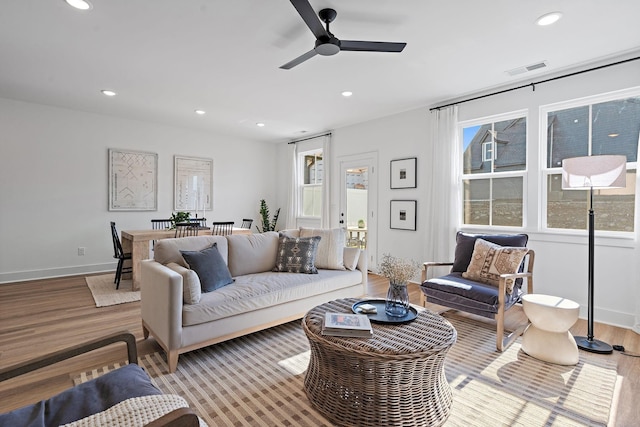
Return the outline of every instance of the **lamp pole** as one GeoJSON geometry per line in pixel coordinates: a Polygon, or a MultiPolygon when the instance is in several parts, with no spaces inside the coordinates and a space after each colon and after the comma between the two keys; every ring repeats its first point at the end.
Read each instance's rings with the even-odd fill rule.
{"type": "Polygon", "coordinates": [[[578,336],[574,337],[578,348],[586,351],[603,354],[607,354],[612,353],[613,349],[610,345],[602,341],[594,339],[593,325],[594,311],[594,253],[595,249],[594,230],[594,220],[595,218],[593,206],[593,187],[590,187],[589,193],[588,234],[588,320],[588,329],[586,337],[578,336]]]}

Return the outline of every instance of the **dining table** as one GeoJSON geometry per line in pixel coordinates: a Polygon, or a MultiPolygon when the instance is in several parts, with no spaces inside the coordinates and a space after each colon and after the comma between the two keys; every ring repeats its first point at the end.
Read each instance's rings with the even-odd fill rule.
{"type": "MultiPolygon", "coordinates": [[[[142,230],[121,230],[121,241],[123,252],[131,254],[132,271],[131,269],[132,288],[133,292],[139,290],[140,282],[140,264],[142,260],[149,259],[150,251],[150,242],[170,238],[175,238],[175,230],[167,229],[146,229],[142,230]]],[[[250,229],[233,227],[232,234],[253,234],[250,229]]],[[[211,235],[213,231],[208,227],[204,227],[198,230],[198,236],[211,235]]]]}

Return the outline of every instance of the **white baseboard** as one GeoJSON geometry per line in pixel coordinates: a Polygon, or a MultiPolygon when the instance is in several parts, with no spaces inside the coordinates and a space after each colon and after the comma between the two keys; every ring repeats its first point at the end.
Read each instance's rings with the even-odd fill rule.
{"type": "Polygon", "coordinates": [[[51,278],[68,276],[72,276],[114,271],[115,271],[117,264],[115,263],[106,263],[102,264],[98,264],[56,268],[37,270],[14,272],[0,273],[0,284],[25,281],[51,278]]]}

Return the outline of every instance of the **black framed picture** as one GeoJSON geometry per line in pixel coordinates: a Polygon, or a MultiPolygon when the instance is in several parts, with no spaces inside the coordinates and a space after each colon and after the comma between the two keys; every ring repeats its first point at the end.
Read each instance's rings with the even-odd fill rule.
{"type": "Polygon", "coordinates": [[[412,188],[416,188],[417,186],[416,174],[417,158],[410,158],[391,160],[390,188],[393,189],[412,188]]]}
{"type": "Polygon", "coordinates": [[[416,218],[417,200],[390,200],[390,228],[416,231],[416,218]]]}

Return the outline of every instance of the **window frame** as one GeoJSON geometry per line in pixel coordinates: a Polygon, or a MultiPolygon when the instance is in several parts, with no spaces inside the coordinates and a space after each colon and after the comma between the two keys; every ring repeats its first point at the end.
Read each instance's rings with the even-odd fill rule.
{"type": "MultiPolygon", "coordinates": [[[[539,229],[541,233],[557,235],[583,235],[587,230],[587,225],[582,229],[552,228],[548,226],[547,206],[548,202],[548,186],[549,176],[553,175],[562,174],[562,167],[548,167],[548,142],[547,138],[548,116],[549,112],[582,107],[590,107],[596,104],[619,100],[631,97],[640,97],[640,87],[626,89],[583,97],[539,106],[539,154],[540,158],[539,189],[539,229]]],[[[594,231],[597,236],[626,239],[635,238],[638,221],[638,193],[637,188],[634,194],[634,231],[622,231],[600,230],[596,227],[594,231]]],[[[592,136],[592,117],[590,113],[589,118],[589,142],[588,151],[590,156],[592,147],[591,140],[592,136]]],[[[634,162],[627,162],[627,171],[636,170],[636,181],[638,172],[638,161],[634,162]]],[[[588,196],[588,190],[584,190],[586,200],[588,196]]],[[[596,218],[599,213],[595,211],[596,218]]],[[[638,148],[640,151],[640,142],[638,148]]]]}
{"type": "Polygon", "coordinates": [[[322,211],[322,195],[320,198],[320,215],[317,216],[313,215],[304,215],[304,190],[308,188],[320,188],[320,193],[322,193],[322,188],[324,181],[324,167],[323,170],[322,182],[318,184],[316,175],[314,184],[305,184],[305,158],[312,155],[316,158],[320,158],[324,159],[324,153],[322,148],[316,148],[314,149],[308,150],[298,153],[299,177],[298,196],[298,205],[297,210],[298,214],[297,217],[304,219],[321,219],[322,211]]]}
{"type": "Polygon", "coordinates": [[[483,162],[493,162],[496,158],[494,149],[495,145],[495,143],[492,139],[492,141],[487,141],[482,144],[482,154],[483,162]],[[490,157],[487,156],[487,154],[490,154],[490,157]]]}
{"type": "MultiPolygon", "coordinates": [[[[528,178],[530,167],[529,163],[530,159],[529,152],[530,147],[529,140],[530,128],[529,113],[528,109],[522,109],[509,112],[487,116],[469,120],[461,121],[457,123],[458,132],[461,151],[459,158],[459,171],[458,182],[461,189],[464,189],[465,181],[495,178],[503,178],[522,177],[522,222],[521,226],[504,225],[492,225],[492,209],[489,209],[489,224],[468,224],[464,222],[465,196],[464,191],[460,191],[460,208],[458,214],[458,228],[472,231],[477,230],[484,230],[503,231],[512,230],[521,231],[527,228],[528,220],[528,178]],[[525,167],[521,170],[515,170],[485,173],[464,173],[464,128],[483,125],[522,118],[525,120],[526,125],[525,144],[525,167]]],[[[496,159],[495,153],[497,145],[492,137],[493,152],[494,154],[491,160],[493,170],[493,163],[496,159]]],[[[482,158],[484,163],[485,155],[485,142],[483,146],[482,158]]]]}

